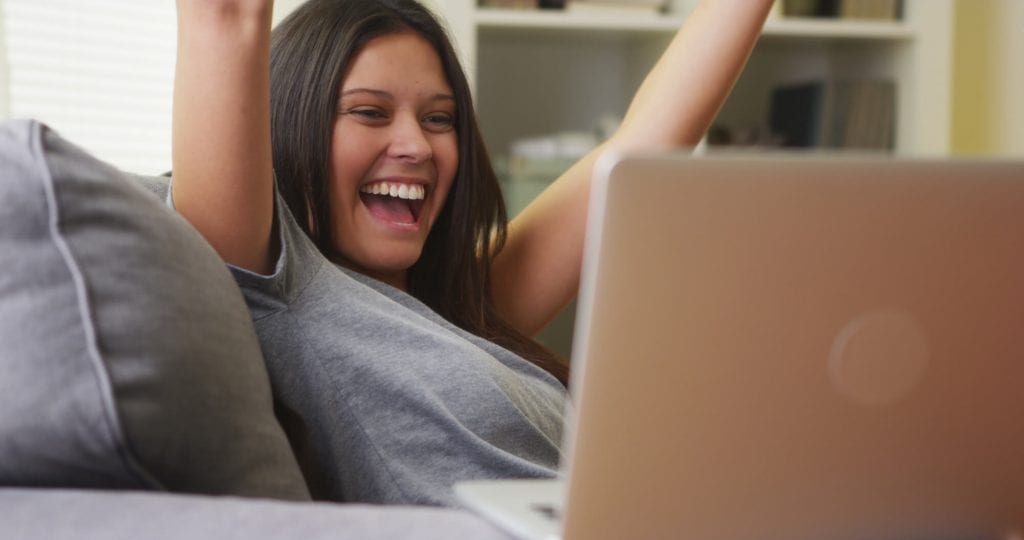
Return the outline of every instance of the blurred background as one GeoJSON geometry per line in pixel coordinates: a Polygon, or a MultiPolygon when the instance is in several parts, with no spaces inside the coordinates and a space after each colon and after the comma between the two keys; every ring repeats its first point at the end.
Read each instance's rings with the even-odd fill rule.
{"type": "MultiPolygon", "coordinates": [[[[1020,0],[778,0],[745,72],[701,147],[873,152],[894,155],[1024,157],[1024,3],[1020,0]]],[[[636,86],[697,0],[424,0],[445,18],[473,86],[483,133],[500,174],[511,211],[515,213],[571,163],[614,130],[636,86]]],[[[0,119],[36,117],[101,158],[127,171],[159,175],[170,168],[171,97],[175,57],[175,16],[173,0],[0,0],[0,119]]],[[[561,354],[570,355],[572,306],[541,338],[561,354]]],[[[303,0],[276,0],[275,22],[301,4],[303,0]]]]}

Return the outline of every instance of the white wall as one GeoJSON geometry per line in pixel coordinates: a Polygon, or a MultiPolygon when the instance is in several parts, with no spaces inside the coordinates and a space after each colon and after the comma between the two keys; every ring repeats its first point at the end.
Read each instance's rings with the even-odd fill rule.
{"type": "Polygon", "coordinates": [[[8,76],[6,46],[3,0],[0,0],[0,119],[8,118],[9,114],[9,109],[8,76]]]}
{"type": "Polygon", "coordinates": [[[1020,0],[958,0],[956,11],[956,24],[953,139],[954,152],[961,154],[1024,157],[1024,101],[1020,97],[1024,94],[1024,3],[1020,0]]]}
{"type": "MultiPolygon", "coordinates": [[[[174,3],[170,1],[102,0],[66,0],[45,2],[0,0],[0,120],[14,115],[39,118],[100,158],[124,169],[144,173],[160,173],[170,166],[170,125],[174,56],[174,3]],[[54,43],[44,49],[32,39],[48,32],[63,37],[80,32],[87,36],[97,30],[110,32],[132,45],[126,49],[107,42],[78,46],[73,43],[54,43]],[[5,23],[17,14],[35,13],[32,9],[49,5],[61,15],[37,30],[8,31],[5,23]],[[26,52],[40,53],[53,52],[43,59],[27,59],[26,52]],[[146,57],[143,63],[122,73],[121,68],[146,57]],[[123,32],[117,32],[119,23],[126,25],[123,32]],[[79,10],[78,18],[73,17],[72,10],[79,10]]],[[[275,23],[301,4],[303,0],[278,0],[275,4],[275,23]]],[[[43,35],[42,43],[52,43],[43,35]]]]}
{"type": "Polygon", "coordinates": [[[1002,26],[996,50],[999,57],[997,63],[1001,72],[1001,81],[997,86],[999,94],[997,99],[1004,113],[998,117],[997,138],[1000,145],[1000,153],[1017,157],[1024,157],[1024,43],[1024,2],[1017,0],[1001,0],[1003,16],[1000,20],[1002,26]]]}
{"type": "Polygon", "coordinates": [[[275,0],[274,4],[273,23],[275,25],[297,7],[302,4],[306,0],[275,0]]]}
{"type": "MultiPolygon", "coordinates": [[[[0,0],[0,119],[4,119],[9,117],[9,89],[4,16],[4,1],[0,0]]],[[[274,20],[275,24],[282,19],[299,5],[306,0],[278,0],[275,2],[274,15],[274,20]]]]}

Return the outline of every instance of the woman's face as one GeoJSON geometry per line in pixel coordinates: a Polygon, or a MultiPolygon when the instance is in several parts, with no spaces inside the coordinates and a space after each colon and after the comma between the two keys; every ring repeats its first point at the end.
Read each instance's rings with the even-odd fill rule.
{"type": "Polygon", "coordinates": [[[456,100],[444,74],[439,57],[429,43],[412,31],[384,35],[369,41],[355,57],[341,85],[331,145],[329,194],[335,248],[343,259],[338,263],[405,290],[406,271],[418,260],[430,229],[441,212],[452,183],[458,162],[457,138],[455,130],[456,100]]]}

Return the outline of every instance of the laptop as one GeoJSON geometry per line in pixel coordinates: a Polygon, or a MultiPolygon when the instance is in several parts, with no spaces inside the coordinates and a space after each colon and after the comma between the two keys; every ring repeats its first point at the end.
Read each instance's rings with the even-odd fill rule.
{"type": "Polygon", "coordinates": [[[565,449],[562,479],[461,482],[455,491],[465,504],[523,539],[685,538],[731,540],[991,538],[1021,540],[1024,529],[1024,162],[925,160],[848,156],[753,155],[695,157],[671,155],[604,158],[595,174],[573,353],[572,410],[565,449]]]}

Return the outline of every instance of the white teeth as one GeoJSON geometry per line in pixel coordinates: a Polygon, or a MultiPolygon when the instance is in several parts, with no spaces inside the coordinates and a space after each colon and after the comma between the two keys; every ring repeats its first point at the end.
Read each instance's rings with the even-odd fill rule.
{"type": "Polygon", "coordinates": [[[420,185],[412,184],[381,182],[377,182],[372,184],[361,186],[360,192],[378,195],[385,195],[402,199],[413,200],[419,200],[425,198],[425,187],[420,185]]]}

